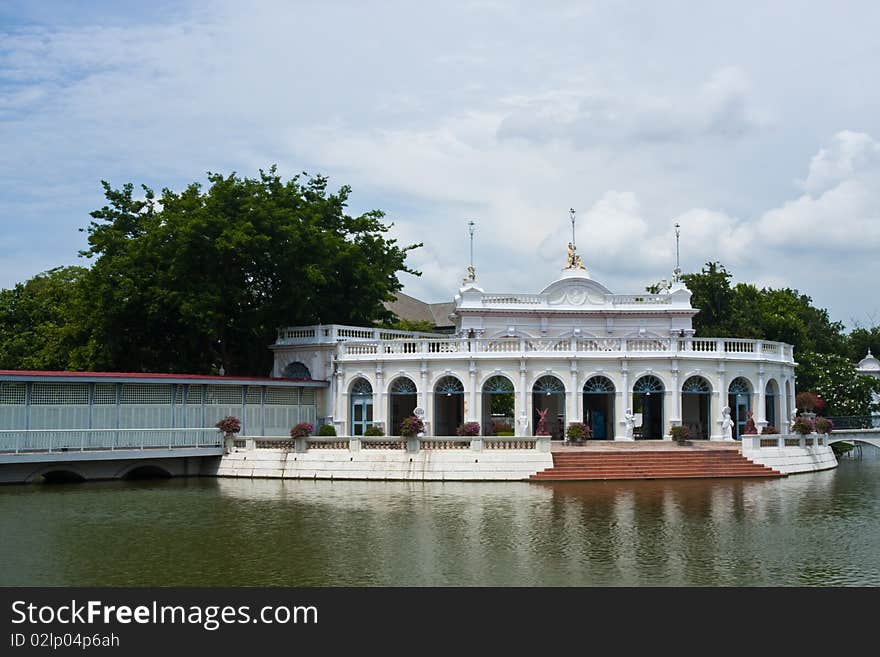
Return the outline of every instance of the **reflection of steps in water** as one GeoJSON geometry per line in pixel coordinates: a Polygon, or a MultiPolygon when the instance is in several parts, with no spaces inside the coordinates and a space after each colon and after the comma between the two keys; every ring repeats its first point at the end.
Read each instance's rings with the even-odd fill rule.
{"type": "Polygon", "coordinates": [[[779,477],[783,474],[765,466],[754,463],[733,450],[723,450],[700,452],[676,452],[672,450],[621,453],[605,452],[585,452],[553,453],[554,466],[531,476],[529,480],[536,481],[635,479],[712,478],[719,477],[779,477]]]}

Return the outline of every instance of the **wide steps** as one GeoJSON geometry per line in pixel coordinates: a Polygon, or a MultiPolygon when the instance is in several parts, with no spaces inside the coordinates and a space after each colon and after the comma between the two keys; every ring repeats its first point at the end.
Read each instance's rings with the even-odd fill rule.
{"type": "Polygon", "coordinates": [[[533,481],[564,481],[587,480],[641,479],[776,477],[785,475],[765,466],[751,462],[738,452],[723,450],[702,452],[686,451],[678,452],[668,450],[623,453],[589,452],[553,453],[554,466],[529,477],[533,481]]]}

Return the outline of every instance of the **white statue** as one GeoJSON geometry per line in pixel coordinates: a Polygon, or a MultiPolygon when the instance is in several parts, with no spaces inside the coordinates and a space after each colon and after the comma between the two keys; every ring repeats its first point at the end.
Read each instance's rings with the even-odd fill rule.
{"type": "Polygon", "coordinates": [[[722,410],[722,418],[721,423],[722,439],[726,441],[733,441],[733,436],[732,431],[734,423],[730,415],[731,409],[726,405],[722,410]]]}
{"type": "Polygon", "coordinates": [[[568,248],[567,269],[573,269],[577,268],[580,269],[586,269],[582,261],[580,256],[576,254],[576,249],[572,242],[568,242],[568,248]]]}
{"type": "Polygon", "coordinates": [[[798,415],[797,409],[793,409],[790,418],[789,433],[793,433],[794,431],[794,426],[797,419],[797,415],[798,415]]]}
{"type": "Polygon", "coordinates": [[[626,409],[624,423],[625,421],[625,435],[626,439],[633,440],[633,433],[635,422],[635,417],[631,408],[626,409]]]}
{"type": "Polygon", "coordinates": [[[520,436],[527,436],[528,423],[529,423],[527,415],[524,411],[519,415],[518,421],[520,428],[520,436]]]}
{"type": "MultiPolygon", "coordinates": [[[[425,411],[421,407],[416,407],[413,411],[413,415],[424,423],[425,411]]],[[[425,435],[424,431],[417,433],[417,437],[424,437],[425,435]]]]}

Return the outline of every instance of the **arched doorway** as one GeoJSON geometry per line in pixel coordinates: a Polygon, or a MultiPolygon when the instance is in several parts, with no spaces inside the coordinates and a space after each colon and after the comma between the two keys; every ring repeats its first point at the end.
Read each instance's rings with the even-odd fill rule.
{"type": "Polygon", "coordinates": [[[389,390],[389,425],[386,429],[386,435],[400,435],[400,426],[404,418],[412,416],[417,404],[417,389],[415,383],[407,377],[399,377],[391,383],[389,390]]]}
{"type": "Polygon", "coordinates": [[[751,410],[751,397],[752,389],[750,383],[744,377],[737,377],[730,384],[728,394],[728,405],[731,410],[731,418],[734,422],[733,433],[733,438],[739,440],[744,432],[745,426],[748,419],[748,414],[751,410]]]}
{"type": "Polygon", "coordinates": [[[539,420],[538,410],[547,410],[546,419],[547,430],[551,435],[552,439],[558,440],[563,438],[565,430],[565,388],[561,380],[551,375],[545,375],[538,379],[533,386],[533,415],[532,419],[533,435],[537,435],[539,420]]]}
{"type": "Polygon", "coordinates": [[[711,386],[707,380],[701,376],[691,376],[684,383],[682,387],[681,411],[682,415],[682,424],[690,430],[691,437],[695,439],[708,439],[710,434],[711,414],[711,386]]]}
{"type": "Polygon", "coordinates": [[[779,409],[779,391],[777,382],[770,378],[765,387],[765,417],[767,425],[775,428],[781,431],[779,409]]]}
{"type": "Polygon", "coordinates": [[[350,390],[350,419],[351,435],[358,436],[362,436],[367,428],[372,425],[373,419],[373,390],[371,384],[366,379],[358,378],[353,383],[350,390]]]}
{"type": "Polygon", "coordinates": [[[457,430],[464,420],[464,388],[462,382],[456,377],[447,375],[438,380],[434,388],[433,436],[449,436],[456,435],[457,430]]]}
{"type": "Polygon", "coordinates": [[[614,407],[615,389],[611,380],[604,376],[593,376],[586,381],[583,388],[583,412],[584,422],[592,428],[592,439],[605,440],[614,439],[614,407]]]}
{"type": "Polygon", "coordinates": [[[633,387],[633,411],[636,415],[641,414],[641,425],[634,428],[634,438],[658,440],[663,438],[663,404],[665,389],[661,380],[652,375],[645,375],[636,381],[633,387]]]}
{"type": "Polygon", "coordinates": [[[514,385],[507,377],[500,375],[493,375],[482,386],[482,429],[483,435],[495,435],[499,432],[506,433],[514,432],[514,416],[515,396],[514,385]]]}

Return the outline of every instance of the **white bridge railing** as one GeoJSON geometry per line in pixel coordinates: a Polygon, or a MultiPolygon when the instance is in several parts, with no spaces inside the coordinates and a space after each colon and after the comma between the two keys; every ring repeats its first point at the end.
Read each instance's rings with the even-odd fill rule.
{"type": "Polygon", "coordinates": [[[587,354],[593,357],[619,357],[624,354],[673,356],[677,354],[697,354],[709,357],[721,357],[794,363],[792,345],[770,341],[725,338],[657,338],[653,337],[625,338],[576,337],[566,338],[435,338],[413,338],[382,340],[361,340],[340,342],[338,348],[341,357],[347,360],[395,359],[428,358],[458,354],[469,357],[475,355],[489,358],[512,353],[527,355],[587,354]]]}
{"type": "Polygon", "coordinates": [[[141,429],[72,429],[0,430],[0,453],[43,453],[127,450],[138,449],[214,448],[223,446],[223,435],[215,428],[143,428],[141,429]]]}

